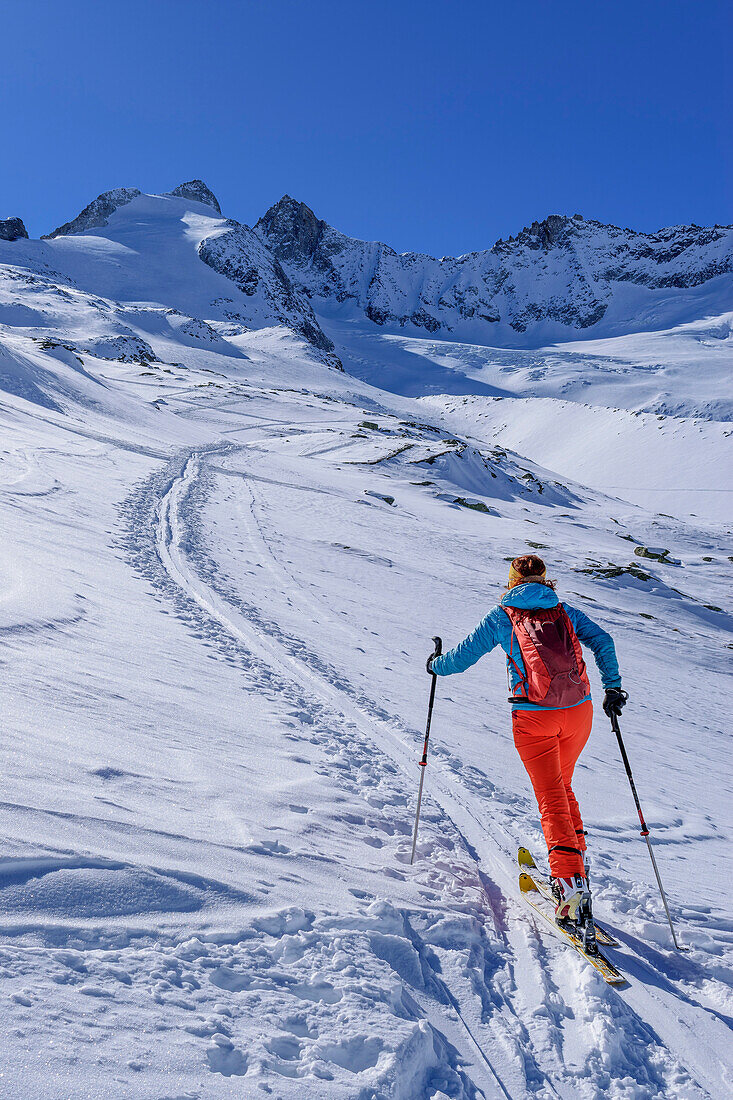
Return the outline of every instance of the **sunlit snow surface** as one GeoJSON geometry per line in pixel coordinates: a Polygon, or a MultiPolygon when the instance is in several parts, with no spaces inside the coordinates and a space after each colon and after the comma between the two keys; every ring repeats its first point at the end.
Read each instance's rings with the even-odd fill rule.
{"type": "MultiPolygon", "coordinates": [[[[527,370],[523,352],[500,353],[516,374],[482,367],[475,377],[503,392],[425,387],[421,364],[457,356],[457,346],[398,339],[401,371],[414,362],[415,386],[400,397],[329,368],[285,329],[229,330],[210,302],[218,276],[176,244],[170,283],[135,299],[111,275],[97,293],[81,279],[84,237],[75,238],[75,284],[18,264],[10,244],[0,257],[14,268],[0,283],[0,626],[3,724],[0,811],[1,1096],[29,1099],[254,1097],[431,1100],[480,1097],[715,1098],[730,1094],[733,975],[730,862],[731,562],[733,547],[723,508],[702,503],[730,483],[729,428],[695,406],[687,419],[637,410],[653,397],[610,399],[589,367],[589,397],[550,389],[512,389],[506,379],[527,370]],[[450,646],[474,626],[501,593],[509,558],[532,547],[546,557],[560,593],[612,630],[630,697],[622,726],[686,955],[674,953],[618,752],[601,708],[575,780],[589,830],[597,912],[622,943],[611,955],[630,980],[617,992],[535,922],[516,894],[515,848],[522,842],[542,853],[537,810],[510,736],[503,662],[494,654],[462,677],[439,682],[417,862],[408,865],[428,683],[423,664],[436,631],[450,646]]],[[[346,365],[355,348],[378,371],[383,337],[366,328],[338,342],[346,365]]],[[[700,402],[725,398],[715,346],[698,367],[700,402]]],[[[90,263],[124,263],[108,240],[90,263]]],[[[669,392],[689,403],[680,368],[669,392]]],[[[573,356],[623,354],[574,344],[573,356]]],[[[554,367],[545,354],[539,367],[549,388],[554,367]]],[[[126,248],[142,248],[129,224],[126,248]]]]}

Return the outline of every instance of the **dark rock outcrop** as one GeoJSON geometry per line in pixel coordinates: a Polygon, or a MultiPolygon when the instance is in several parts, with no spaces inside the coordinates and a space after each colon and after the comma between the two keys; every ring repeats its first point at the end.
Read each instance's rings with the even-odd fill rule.
{"type": "Polygon", "coordinates": [[[213,208],[217,214],[221,215],[221,209],[218,200],[208,186],[201,179],[196,179],[183,183],[171,191],[165,194],[175,197],[179,197],[188,198],[213,208]]]}
{"type": "Polygon", "coordinates": [[[268,241],[280,260],[294,260],[298,262],[305,258],[314,258],[317,254],[319,244],[327,227],[327,223],[318,219],[310,208],[305,204],[286,195],[268,210],[255,227],[268,241]]]}
{"type": "Polygon", "coordinates": [[[109,217],[120,207],[129,203],[142,194],[141,190],[134,188],[118,188],[103,193],[86,206],[75,219],[62,225],[49,234],[43,235],[43,240],[58,236],[78,234],[92,228],[100,228],[107,225],[109,217]]]}
{"type": "Polygon", "coordinates": [[[28,234],[22,219],[15,217],[4,219],[0,219],[0,239],[11,242],[16,240],[28,238],[28,234]]]}

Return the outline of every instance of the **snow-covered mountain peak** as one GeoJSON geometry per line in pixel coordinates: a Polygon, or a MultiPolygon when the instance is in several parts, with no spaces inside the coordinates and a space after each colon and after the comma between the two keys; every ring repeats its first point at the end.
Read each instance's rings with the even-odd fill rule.
{"type": "Polygon", "coordinates": [[[108,227],[110,217],[121,208],[140,198],[151,198],[186,199],[211,208],[220,216],[221,210],[218,200],[208,186],[199,178],[181,184],[172,190],[160,196],[145,195],[137,188],[120,187],[104,192],[91,202],[72,220],[63,224],[41,239],[48,239],[60,236],[80,234],[88,230],[108,227]]]}
{"type": "MultiPolygon", "coordinates": [[[[324,354],[334,346],[320,328],[307,297],[296,291],[275,256],[251,228],[221,216],[215,196],[201,180],[186,182],[167,194],[145,194],[135,188],[119,188],[101,194],[76,217],[42,240],[0,240],[0,322],[5,305],[14,318],[18,310],[18,286],[24,289],[22,311],[28,331],[47,330],[52,323],[56,337],[81,348],[140,340],[162,357],[171,353],[159,344],[162,332],[167,340],[179,317],[198,337],[226,352],[211,326],[221,326],[225,337],[240,335],[250,329],[286,327],[324,354]]],[[[328,357],[329,365],[341,366],[335,357],[328,357]]],[[[236,359],[239,350],[231,346],[230,352],[236,359]]]]}

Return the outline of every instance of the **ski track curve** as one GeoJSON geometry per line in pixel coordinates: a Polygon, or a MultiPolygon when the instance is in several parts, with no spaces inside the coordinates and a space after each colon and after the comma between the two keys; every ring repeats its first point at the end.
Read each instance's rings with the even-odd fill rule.
{"type": "MultiPolygon", "coordinates": [[[[158,557],[166,572],[176,585],[225,631],[239,642],[249,654],[266,652],[269,669],[286,684],[293,680],[305,695],[298,693],[294,701],[307,712],[314,710],[310,695],[319,696],[327,708],[334,707],[336,713],[324,716],[331,725],[338,726],[340,717],[355,726],[363,734],[369,733],[363,714],[350,703],[345,704],[338,687],[309,671],[301,659],[291,656],[272,635],[248,622],[240,610],[227,603],[223,596],[208,586],[190,566],[186,554],[190,533],[183,524],[181,506],[198,475],[200,456],[196,452],[187,459],[179,477],[174,479],[160,501],[157,511],[156,541],[158,557]]],[[[482,1096],[491,1097],[506,1097],[510,1096],[490,1058],[474,1037],[469,1024],[464,1020],[456,1003],[453,1008],[464,1034],[462,1046],[467,1042],[474,1047],[488,1070],[489,1079],[483,1082],[482,1096]]],[[[443,983],[435,973],[432,980],[444,995],[440,999],[452,1003],[443,983]]],[[[455,1032],[455,1027],[441,1017],[441,1032],[455,1032]]],[[[346,727],[341,736],[347,744],[353,743],[353,732],[346,727]]],[[[436,1011],[422,1004],[426,1017],[433,1024],[436,1011]]]]}
{"type": "MultiPolygon", "coordinates": [[[[721,1035],[708,1036],[712,1017],[694,1001],[680,999],[678,990],[644,960],[625,957],[620,961],[632,984],[622,992],[610,990],[563,948],[551,950],[513,895],[516,837],[501,824],[501,840],[486,833],[480,801],[496,794],[486,777],[443,750],[435,753],[441,765],[432,772],[421,854],[431,856],[430,873],[455,874],[455,867],[436,860],[436,824],[451,833],[473,866],[486,896],[480,919],[490,921],[503,945],[503,990],[481,978],[484,1007],[473,1018],[463,990],[451,990],[441,976],[440,996],[428,1002],[424,991],[413,995],[431,1026],[452,1037],[486,1096],[578,1096],[568,1089],[568,1068],[564,1055],[563,1022],[568,1013],[586,1021],[598,1036],[597,1066],[589,1064],[582,1075],[583,1095],[610,1096],[609,1051],[612,1046],[640,1090],[617,1095],[656,1096],[715,1096],[716,1082],[705,1072],[721,1035]],[[542,1011],[535,1014],[529,1030],[521,1020],[528,1004],[537,1002],[537,989],[543,990],[542,1011]],[[518,1060],[522,1067],[524,1091],[516,1093],[518,1060]],[[486,1042],[491,1030],[503,1032],[498,1041],[486,1042]],[[483,1061],[484,1073],[477,1076],[476,1055],[483,1061]],[[561,991],[558,974],[570,979],[561,991]],[[675,1052],[681,1050],[685,1065],[681,1065],[675,1052]],[[657,1030],[644,1021],[653,1017],[657,1030]],[[657,994],[647,987],[656,981],[657,994]],[[456,1027],[463,1041],[455,1042],[456,1027]]],[[[139,569],[190,615],[192,605],[208,624],[210,641],[239,648],[249,666],[257,665],[264,691],[286,694],[333,741],[352,744],[355,729],[372,745],[369,767],[394,773],[395,768],[414,781],[415,746],[420,735],[361,695],[311,652],[302,639],[292,639],[216,580],[215,564],[203,544],[196,495],[204,491],[207,459],[246,447],[231,444],[189,452],[166,476],[156,475],[141,490],[128,515],[137,531],[127,545],[139,569]],[[151,567],[151,549],[158,567],[151,567]]],[[[249,481],[250,535],[258,543],[263,564],[278,579],[292,582],[275,557],[257,520],[255,491],[249,481]]],[[[497,974],[496,960],[487,971],[497,974]]]]}

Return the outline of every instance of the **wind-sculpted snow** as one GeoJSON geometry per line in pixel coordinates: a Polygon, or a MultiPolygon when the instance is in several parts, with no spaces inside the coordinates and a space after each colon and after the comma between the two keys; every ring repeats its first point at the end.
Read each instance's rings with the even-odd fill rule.
{"type": "MultiPolygon", "coordinates": [[[[730,423],[646,413],[550,397],[519,398],[511,400],[477,396],[449,397],[425,397],[420,403],[429,415],[437,415],[446,430],[461,433],[480,446],[486,440],[524,454],[530,453],[545,466],[600,490],[627,498],[658,512],[681,510],[725,522],[730,514],[728,475],[732,460],[730,423]],[[679,454],[688,456],[680,463],[679,454]]],[[[697,398],[705,400],[700,386],[697,398]]]]}
{"type": "Polygon", "coordinates": [[[733,289],[733,227],[678,226],[648,235],[575,217],[553,215],[488,250],[440,259],[417,253],[397,253],[385,244],[352,239],[317,218],[306,205],[286,195],[261,218],[256,227],[277,257],[319,308],[344,314],[358,313],[380,326],[453,335],[457,338],[516,346],[533,346],[550,338],[567,339],[587,332],[616,334],[636,330],[642,310],[645,329],[653,326],[653,320],[689,320],[687,296],[678,293],[677,314],[669,301],[669,290],[696,288],[711,282],[714,294],[725,285],[729,302],[733,289]],[[635,289],[631,297],[624,287],[630,283],[635,289]]]}

